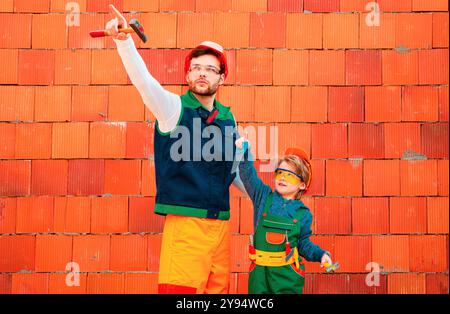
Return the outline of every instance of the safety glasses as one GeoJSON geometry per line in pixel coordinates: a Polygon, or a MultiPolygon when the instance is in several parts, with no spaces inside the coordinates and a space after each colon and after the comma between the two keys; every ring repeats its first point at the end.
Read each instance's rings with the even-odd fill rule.
{"type": "Polygon", "coordinates": [[[303,178],[302,176],[291,171],[286,169],[281,168],[277,168],[275,171],[275,179],[278,180],[282,180],[280,179],[284,177],[284,180],[288,183],[293,185],[301,182],[305,180],[303,178]]]}

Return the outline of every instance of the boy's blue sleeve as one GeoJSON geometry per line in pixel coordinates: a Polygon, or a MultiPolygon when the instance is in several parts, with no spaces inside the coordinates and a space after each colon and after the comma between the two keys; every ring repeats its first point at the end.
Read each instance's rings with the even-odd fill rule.
{"type": "Polygon", "coordinates": [[[249,147],[248,142],[245,142],[242,149],[238,149],[236,157],[236,161],[238,162],[239,174],[241,180],[249,197],[250,197],[254,205],[255,211],[259,208],[262,201],[264,201],[265,197],[271,190],[270,186],[266,185],[258,176],[256,170],[254,166],[253,157],[250,151],[249,147]]]}
{"type": "Polygon", "coordinates": [[[310,237],[312,234],[311,226],[312,222],[312,214],[307,210],[301,219],[300,230],[300,236],[298,246],[299,254],[304,257],[307,261],[320,262],[323,254],[328,253],[315,244],[310,241],[310,237]]]}

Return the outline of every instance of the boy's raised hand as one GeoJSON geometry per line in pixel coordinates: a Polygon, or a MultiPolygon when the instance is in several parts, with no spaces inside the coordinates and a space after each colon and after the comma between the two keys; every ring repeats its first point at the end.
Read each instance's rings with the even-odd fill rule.
{"type": "Polygon", "coordinates": [[[123,15],[114,7],[115,6],[111,4],[109,5],[110,9],[110,13],[114,18],[108,21],[105,27],[106,30],[110,32],[114,39],[125,40],[130,36],[127,34],[119,32],[119,27],[122,28],[127,28],[127,22],[123,15]]]}

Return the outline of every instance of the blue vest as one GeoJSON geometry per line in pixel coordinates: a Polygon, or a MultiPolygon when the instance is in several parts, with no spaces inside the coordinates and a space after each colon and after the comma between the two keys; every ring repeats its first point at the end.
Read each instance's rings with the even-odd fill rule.
{"type": "Polygon", "coordinates": [[[237,137],[237,131],[235,127],[235,121],[228,107],[223,106],[215,99],[214,104],[214,110],[210,113],[189,91],[181,97],[182,109],[178,124],[172,131],[163,134],[160,130],[156,121],[154,140],[154,155],[157,192],[156,196],[155,213],[164,215],[171,214],[226,220],[230,218],[229,188],[236,175],[232,170],[234,155],[236,150],[235,141],[237,137]]]}

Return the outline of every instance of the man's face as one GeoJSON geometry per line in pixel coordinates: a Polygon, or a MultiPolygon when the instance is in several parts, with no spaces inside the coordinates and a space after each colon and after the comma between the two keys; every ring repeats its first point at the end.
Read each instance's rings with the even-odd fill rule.
{"type": "Polygon", "coordinates": [[[189,89],[194,93],[198,95],[205,96],[210,96],[214,95],[217,91],[218,87],[223,84],[224,80],[224,74],[220,74],[220,62],[215,56],[211,55],[203,55],[196,58],[191,59],[190,68],[186,76],[186,80],[189,86],[189,89]]]}

